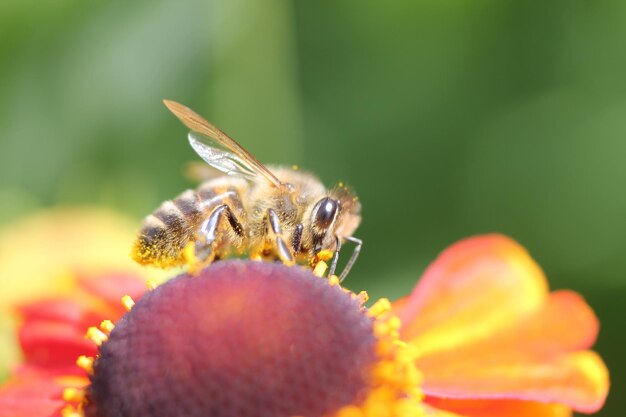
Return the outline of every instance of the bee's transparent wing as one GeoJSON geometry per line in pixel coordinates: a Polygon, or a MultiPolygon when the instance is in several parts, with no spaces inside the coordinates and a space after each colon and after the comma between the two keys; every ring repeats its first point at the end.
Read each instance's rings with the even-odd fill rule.
{"type": "Polygon", "coordinates": [[[254,179],[257,175],[253,168],[247,163],[236,155],[228,151],[219,148],[211,145],[211,139],[196,132],[190,132],[188,135],[189,143],[197,154],[212,167],[228,175],[243,177],[249,179],[254,179]]]}
{"type": "Polygon", "coordinates": [[[207,121],[192,110],[182,104],[165,99],[164,103],[191,131],[189,139],[197,153],[211,165],[218,169],[231,175],[241,175],[249,177],[262,177],[274,186],[279,187],[284,185],[266,167],[234,140],[222,131],[207,121]],[[216,144],[224,149],[217,148],[211,144],[216,144]]]}

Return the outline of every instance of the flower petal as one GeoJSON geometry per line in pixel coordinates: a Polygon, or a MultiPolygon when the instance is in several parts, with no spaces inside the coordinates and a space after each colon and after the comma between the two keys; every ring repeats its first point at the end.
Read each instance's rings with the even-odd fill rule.
{"type": "Polygon", "coordinates": [[[105,302],[117,313],[114,317],[110,317],[110,319],[115,319],[125,312],[120,302],[121,298],[125,295],[129,295],[136,300],[147,291],[147,287],[145,279],[141,278],[137,275],[120,272],[118,273],[110,273],[93,276],[83,276],[79,277],[79,285],[90,294],[105,302]]]}
{"type": "Polygon", "coordinates": [[[487,338],[463,345],[450,350],[427,353],[419,359],[418,366],[424,374],[424,391],[432,395],[446,397],[469,398],[473,397],[506,398],[565,403],[580,411],[594,411],[601,407],[608,392],[608,373],[600,358],[593,353],[579,351],[590,347],[596,339],[599,325],[594,313],[579,295],[570,291],[560,291],[551,294],[542,307],[487,338]]]}
{"type": "Polygon", "coordinates": [[[128,271],[142,271],[128,256],[129,245],[136,233],[136,226],[133,221],[107,210],[84,208],[63,208],[43,211],[16,221],[10,226],[0,231],[0,279],[0,307],[6,307],[44,296],[66,294],[76,289],[73,277],[74,271],[100,271],[114,269],[128,271]]]}
{"type": "Polygon", "coordinates": [[[430,405],[423,405],[424,413],[425,417],[468,417],[466,416],[462,416],[458,414],[452,412],[437,408],[429,406],[430,405]]]}
{"type": "Polygon", "coordinates": [[[464,240],[455,244],[442,253],[426,272],[407,301],[396,311],[403,323],[402,333],[404,340],[411,341],[425,354],[458,346],[472,341],[481,339],[501,330],[520,317],[539,308],[547,297],[547,283],[542,271],[523,248],[509,238],[499,235],[485,235],[464,240]]]}
{"type": "Polygon", "coordinates": [[[508,362],[506,357],[503,361],[494,351],[493,361],[477,360],[444,364],[439,361],[439,366],[433,367],[432,363],[421,368],[425,376],[423,390],[427,395],[445,398],[479,398],[512,399],[565,404],[578,411],[593,412],[601,408],[608,392],[608,372],[601,358],[592,351],[578,351],[555,357],[549,357],[545,360],[508,362]]]}
{"type": "Polygon", "coordinates": [[[482,339],[448,350],[423,354],[420,359],[420,367],[433,375],[447,366],[456,366],[460,363],[495,363],[538,362],[568,352],[586,349],[592,346],[597,336],[599,327],[598,321],[593,312],[581,296],[571,291],[559,291],[550,294],[545,304],[539,309],[521,318],[516,322],[511,323],[509,327],[482,339]]]}
{"type": "Polygon", "coordinates": [[[46,378],[40,375],[29,374],[25,376],[19,376],[0,387],[0,417],[50,417],[56,415],[65,403],[62,399],[62,393],[63,387],[51,378],[46,378]]]}
{"type": "Polygon", "coordinates": [[[556,404],[545,404],[533,402],[506,400],[465,400],[443,399],[427,397],[426,402],[438,409],[447,410],[468,417],[569,417],[572,415],[571,411],[568,407],[556,404]]]}
{"type": "Polygon", "coordinates": [[[82,306],[79,300],[65,299],[47,299],[30,303],[19,307],[18,312],[20,317],[23,322],[44,321],[55,321],[74,325],[79,328],[85,329],[89,326],[96,324],[103,319],[99,312],[92,311],[87,306],[82,306]]]}
{"type": "Polygon", "coordinates": [[[81,355],[93,356],[98,353],[94,344],[84,338],[85,329],[80,329],[74,324],[51,321],[39,320],[25,323],[20,329],[19,338],[26,363],[48,369],[52,368],[63,369],[72,374],[81,371],[75,365],[76,359],[81,355]]]}

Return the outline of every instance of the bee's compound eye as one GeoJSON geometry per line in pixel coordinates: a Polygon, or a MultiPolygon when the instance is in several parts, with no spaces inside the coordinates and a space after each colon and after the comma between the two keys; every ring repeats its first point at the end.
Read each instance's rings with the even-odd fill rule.
{"type": "Polygon", "coordinates": [[[323,229],[327,229],[333,222],[338,210],[339,206],[338,202],[328,197],[323,198],[317,203],[313,214],[314,218],[314,222],[316,226],[323,229]]]}

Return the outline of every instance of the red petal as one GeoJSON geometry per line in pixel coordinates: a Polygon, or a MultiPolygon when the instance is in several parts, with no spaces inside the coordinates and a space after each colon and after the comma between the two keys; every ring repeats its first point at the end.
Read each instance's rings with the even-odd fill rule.
{"type": "Polygon", "coordinates": [[[84,330],[88,327],[100,323],[104,318],[101,313],[88,309],[80,304],[78,300],[62,299],[50,299],[35,302],[19,307],[18,311],[24,322],[39,321],[53,321],[75,325],[76,327],[84,330]]]}
{"type": "Polygon", "coordinates": [[[30,374],[27,376],[17,377],[0,387],[0,417],[50,417],[56,415],[65,404],[61,399],[63,388],[52,379],[30,374]]]}
{"type": "Polygon", "coordinates": [[[85,329],[79,329],[71,324],[49,321],[32,321],[24,324],[19,331],[19,339],[27,363],[47,368],[61,368],[74,367],[77,358],[81,355],[94,356],[97,352],[95,345],[84,338],[85,329]]]}
{"type": "Polygon", "coordinates": [[[428,397],[425,401],[438,409],[445,410],[467,417],[570,417],[572,414],[570,409],[564,406],[555,404],[544,404],[533,402],[502,400],[460,400],[432,398],[428,397]]]}
{"type": "Polygon", "coordinates": [[[402,335],[405,340],[414,342],[425,353],[452,348],[487,337],[500,331],[530,312],[537,310],[545,301],[547,294],[547,284],[543,273],[523,248],[509,238],[498,235],[488,235],[464,240],[445,250],[428,269],[408,299],[396,311],[403,323],[402,335]]]}

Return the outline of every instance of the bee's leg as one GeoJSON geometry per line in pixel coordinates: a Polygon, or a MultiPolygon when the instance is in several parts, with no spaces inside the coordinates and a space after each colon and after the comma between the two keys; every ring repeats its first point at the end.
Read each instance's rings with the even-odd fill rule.
{"type": "MultiPolygon", "coordinates": [[[[357,259],[363,244],[362,240],[354,237],[347,237],[346,240],[355,243],[356,245],[351,256],[339,277],[339,282],[342,282],[350,271],[357,259]]],[[[336,251],[335,258],[333,261],[333,265],[331,269],[331,276],[334,271],[338,258],[341,246],[338,238],[338,245],[336,251]]]]}
{"type": "Polygon", "coordinates": [[[195,256],[199,261],[200,267],[208,266],[213,260],[215,256],[214,246],[217,239],[217,232],[221,217],[225,216],[233,230],[238,236],[243,236],[243,227],[227,204],[223,204],[216,207],[202,224],[198,233],[198,239],[195,245],[195,256]]]}
{"type": "Polygon", "coordinates": [[[339,256],[340,251],[342,246],[340,238],[336,236],[336,246],[335,251],[331,265],[328,275],[329,277],[336,274],[335,273],[337,267],[339,256]]]}
{"type": "Polygon", "coordinates": [[[282,230],[278,216],[274,210],[270,208],[268,211],[268,217],[271,233],[270,233],[273,238],[276,252],[280,260],[287,265],[292,265],[295,263],[293,255],[285,241],[282,234],[282,230]]]}
{"type": "Polygon", "coordinates": [[[292,244],[293,252],[297,254],[301,252],[302,250],[302,243],[303,225],[300,223],[296,225],[296,227],[294,233],[292,237],[292,244]]]}

